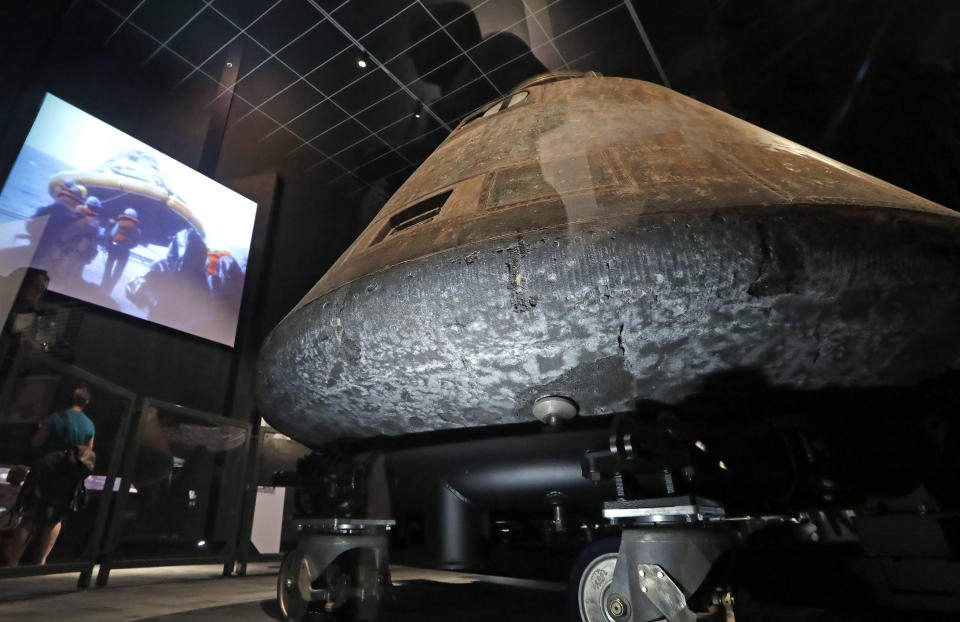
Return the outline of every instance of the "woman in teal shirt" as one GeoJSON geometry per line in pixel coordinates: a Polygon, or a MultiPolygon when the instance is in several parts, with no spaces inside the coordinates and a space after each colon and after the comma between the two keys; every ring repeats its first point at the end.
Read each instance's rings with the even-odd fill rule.
{"type": "Polygon", "coordinates": [[[85,387],[78,387],[74,392],[71,408],[65,412],[56,412],[49,415],[45,422],[41,423],[31,441],[31,447],[40,448],[41,454],[64,449],[77,445],[84,445],[92,449],[95,433],[95,427],[92,421],[83,411],[90,399],[90,391],[85,387]]]}
{"type": "MultiPolygon", "coordinates": [[[[30,502],[23,503],[24,520],[11,536],[3,552],[7,564],[17,566],[31,536],[37,537],[40,555],[39,564],[44,565],[59,535],[63,519],[69,508],[74,489],[73,482],[50,482],[48,477],[46,482],[40,484],[39,491],[53,490],[52,494],[43,494],[38,498],[31,496],[30,502]]],[[[90,390],[82,386],[74,391],[71,408],[66,411],[55,412],[39,425],[31,440],[31,446],[38,449],[41,456],[33,468],[39,468],[39,462],[47,462],[52,454],[80,445],[93,450],[95,427],[92,421],[83,411],[90,401],[90,390]]]]}

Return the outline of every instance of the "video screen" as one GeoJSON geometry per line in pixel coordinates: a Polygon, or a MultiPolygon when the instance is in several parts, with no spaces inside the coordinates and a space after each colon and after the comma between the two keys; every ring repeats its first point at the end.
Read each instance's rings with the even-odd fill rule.
{"type": "Polygon", "coordinates": [[[0,277],[12,279],[27,266],[46,271],[53,291],[231,346],[234,340],[257,204],[58,98],[48,93],[0,194],[0,277]]]}

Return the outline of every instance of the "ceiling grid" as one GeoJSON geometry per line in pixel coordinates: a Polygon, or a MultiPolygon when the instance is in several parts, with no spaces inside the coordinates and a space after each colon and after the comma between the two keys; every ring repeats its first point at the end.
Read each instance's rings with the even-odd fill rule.
{"type": "MultiPolygon", "coordinates": [[[[219,85],[211,104],[230,90],[241,104],[227,129],[242,127],[255,115],[271,125],[252,141],[272,150],[286,141],[294,143],[276,151],[277,169],[302,161],[303,150],[316,155],[293,170],[316,175],[327,163],[336,168],[323,173],[352,191],[367,189],[376,181],[411,172],[468,113],[506,93],[532,69],[592,69],[584,61],[593,55],[577,32],[599,21],[609,30],[618,22],[632,23],[633,11],[629,0],[599,0],[587,4],[573,0],[545,0],[536,4],[520,0],[482,0],[461,4],[463,11],[450,10],[456,3],[425,0],[371,3],[360,0],[277,0],[235,4],[221,0],[183,0],[181,21],[174,26],[167,15],[162,28],[149,20],[161,0],[140,0],[125,14],[112,6],[117,0],[87,0],[101,4],[120,19],[106,45],[124,28],[135,28],[157,45],[141,63],[142,68],[162,53],[171,53],[190,69],[176,86],[198,74],[219,85]],[[245,44],[243,68],[233,85],[219,83],[217,67],[228,45],[238,40],[245,44]],[[204,54],[189,53],[187,41],[207,36],[204,54]],[[525,26],[539,33],[536,44],[510,33],[525,26]],[[538,50],[547,50],[558,66],[546,67],[536,58],[538,50]],[[214,28],[198,23],[214,15],[222,22],[214,28]],[[489,17],[501,15],[507,16],[491,26],[489,17]],[[290,137],[275,144],[278,136],[290,137]]],[[[638,49],[647,44],[634,32],[625,42],[638,49]]]]}

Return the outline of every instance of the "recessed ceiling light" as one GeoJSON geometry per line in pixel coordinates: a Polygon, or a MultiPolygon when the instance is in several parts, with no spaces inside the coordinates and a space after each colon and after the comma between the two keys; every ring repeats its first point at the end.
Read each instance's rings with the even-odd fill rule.
{"type": "Polygon", "coordinates": [[[369,61],[369,54],[364,51],[361,56],[357,61],[358,67],[363,68],[367,68],[369,61]]]}

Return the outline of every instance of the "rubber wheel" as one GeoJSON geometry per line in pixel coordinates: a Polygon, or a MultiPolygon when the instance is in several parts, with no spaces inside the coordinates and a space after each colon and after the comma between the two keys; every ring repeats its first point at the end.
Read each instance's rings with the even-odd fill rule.
{"type": "Polygon", "coordinates": [[[620,546],[620,538],[605,538],[596,541],[587,546],[581,553],[572,567],[567,591],[569,618],[572,622],[607,622],[608,618],[602,614],[598,617],[587,618],[584,609],[584,593],[588,588],[588,582],[596,581],[600,587],[593,590],[602,592],[604,586],[609,584],[612,580],[612,564],[615,564],[620,546]]]}
{"type": "Polygon", "coordinates": [[[365,550],[351,550],[337,558],[321,571],[311,559],[295,551],[288,553],[282,562],[278,576],[277,598],[283,619],[288,622],[312,621],[317,622],[369,622],[379,619],[380,598],[368,598],[363,601],[346,597],[347,587],[360,583],[376,582],[389,584],[389,577],[380,570],[363,562],[370,562],[365,550]],[[338,595],[333,602],[303,600],[299,586],[328,590],[338,595]],[[364,581],[360,581],[360,573],[365,574],[364,581]]]}
{"type": "Polygon", "coordinates": [[[316,578],[311,571],[311,563],[306,557],[296,551],[292,551],[285,556],[278,573],[277,596],[279,607],[284,620],[288,622],[300,622],[306,619],[313,610],[311,602],[303,598],[299,589],[299,585],[302,580],[306,580],[308,585],[316,578]]]}

